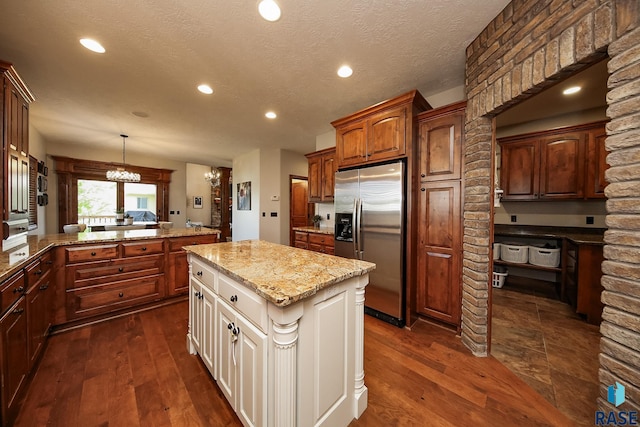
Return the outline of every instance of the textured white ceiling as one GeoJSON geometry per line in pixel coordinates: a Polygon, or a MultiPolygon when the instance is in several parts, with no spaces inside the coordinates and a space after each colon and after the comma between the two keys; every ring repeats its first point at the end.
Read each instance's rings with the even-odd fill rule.
{"type": "Polygon", "coordinates": [[[205,164],[230,165],[233,157],[257,148],[279,147],[301,153],[315,151],[315,136],[332,130],[330,122],[368,106],[416,88],[427,96],[464,84],[465,48],[506,5],[509,0],[305,0],[278,0],[283,12],[280,21],[273,23],[262,20],[257,13],[257,1],[177,0],[4,0],[0,10],[0,59],[13,63],[37,99],[31,108],[31,122],[47,141],[121,147],[120,133],[128,133],[127,151],[147,152],[176,160],[205,164]],[[84,36],[98,39],[108,51],[103,56],[84,49],[77,41],[84,36]],[[337,67],[348,62],[354,69],[354,76],[345,80],[336,76],[337,67]],[[211,85],[215,92],[210,97],[198,93],[195,86],[203,82],[211,85]],[[280,116],[272,122],[263,114],[271,108],[280,116]],[[133,112],[147,113],[147,118],[136,117],[133,112]]]}

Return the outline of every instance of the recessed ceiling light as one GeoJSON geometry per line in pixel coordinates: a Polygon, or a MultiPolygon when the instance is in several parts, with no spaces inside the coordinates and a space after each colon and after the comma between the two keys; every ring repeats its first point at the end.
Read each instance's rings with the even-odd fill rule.
{"type": "Polygon", "coordinates": [[[80,39],[80,43],[86,48],[94,52],[99,53],[105,53],[105,49],[100,43],[95,40],[86,38],[82,38],[84,39],[80,39]]]}
{"type": "Polygon", "coordinates": [[[568,88],[563,91],[563,94],[566,95],[574,94],[580,91],[582,87],[578,86],[574,86],[569,88],[568,88]]]}
{"type": "Polygon", "coordinates": [[[258,9],[261,16],[266,20],[272,22],[276,21],[280,18],[281,14],[281,10],[277,3],[273,0],[261,0],[258,6],[258,9]]]}
{"type": "Polygon", "coordinates": [[[197,88],[201,93],[206,94],[211,94],[213,93],[213,89],[208,85],[206,84],[202,84],[197,87],[197,88]]]}
{"type": "Polygon", "coordinates": [[[337,73],[340,77],[345,78],[349,77],[352,75],[353,71],[349,66],[345,65],[343,65],[338,69],[337,73]]]}
{"type": "Polygon", "coordinates": [[[266,117],[270,119],[275,119],[277,116],[276,112],[270,111],[266,113],[265,116],[266,117]]]}

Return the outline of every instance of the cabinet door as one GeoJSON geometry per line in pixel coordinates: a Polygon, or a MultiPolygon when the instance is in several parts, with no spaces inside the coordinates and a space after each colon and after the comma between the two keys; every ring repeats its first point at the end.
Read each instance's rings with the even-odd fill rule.
{"type": "Polygon", "coordinates": [[[366,163],[367,135],[367,127],[365,121],[360,121],[355,123],[341,127],[336,130],[336,150],[337,164],[338,168],[366,163]]]}
{"type": "Polygon", "coordinates": [[[205,286],[202,286],[200,300],[201,328],[200,355],[205,365],[209,370],[214,378],[216,378],[215,361],[215,322],[216,298],[213,292],[205,286]]]}
{"type": "Polygon", "coordinates": [[[215,334],[218,372],[217,379],[218,385],[232,407],[236,410],[236,365],[239,357],[238,342],[233,340],[233,328],[235,324],[235,311],[218,298],[216,304],[216,330],[215,334]]]}
{"type": "Polygon", "coordinates": [[[420,156],[420,173],[421,181],[430,181],[456,179],[461,179],[461,154],[463,113],[458,113],[447,117],[443,117],[421,122],[419,126],[420,156]]]}
{"type": "Polygon", "coordinates": [[[461,309],[460,268],[461,246],[460,181],[443,181],[421,187],[419,230],[417,311],[421,314],[455,325],[459,325],[461,309]]]}
{"type": "Polygon", "coordinates": [[[265,335],[239,315],[236,318],[236,324],[239,330],[236,353],[237,361],[237,402],[236,412],[245,426],[265,426],[267,411],[267,373],[265,368],[267,357],[266,335],[265,335]]]}
{"type": "Polygon", "coordinates": [[[330,154],[326,154],[322,156],[321,190],[321,197],[323,202],[333,201],[334,197],[334,189],[335,167],[335,152],[330,154]]]}
{"type": "Polygon", "coordinates": [[[541,156],[540,167],[540,199],[555,199],[582,198],[584,194],[584,187],[585,143],[585,134],[581,132],[566,134],[544,138],[540,143],[541,156]]]}
{"type": "Polygon", "coordinates": [[[200,301],[200,296],[202,292],[202,286],[198,281],[191,277],[190,282],[190,286],[189,303],[190,307],[189,311],[190,315],[191,337],[192,344],[197,352],[201,355],[202,341],[202,324],[203,326],[202,317],[203,317],[202,310],[202,305],[200,301]]]}
{"type": "Polygon", "coordinates": [[[17,304],[7,312],[0,322],[0,330],[2,334],[2,377],[3,381],[2,394],[2,414],[3,424],[7,424],[7,420],[14,419],[19,407],[19,395],[25,381],[28,370],[27,337],[27,330],[26,301],[23,296],[17,304]]]}
{"type": "Polygon", "coordinates": [[[168,253],[169,270],[168,289],[168,295],[170,296],[182,294],[188,290],[189,284],[189,270],[187,253],[183,251],[168,253]]]}
{"type": "Polygon", "coordinates": [[[539,145],[537,139],[530,139],[522,141],[507,143],[501,145],[501,159],[500,186],[504,191],[503,200],[530,200],[538,198],[539,184],[539,145]]]}
{"type": "Polygon", "coordinates": [[[46,335],[51,324],[51,313],[53,290],[50,286],[50,272],[46,272],[36,286],[32,287],[27,295],[27,312],[28,340],[29,370],[33,367],[44,345],[46,335]]]}
{"type": "Polygon", "coordinates": [[[606,162],[607,152],[605,146],[606,131],[604,125],[589,132],[588,141],[587,166],[585,190],[585,197],[590,198],[605,198],[604,189],[607,184],[605,177],[605,171],[609,168],[606,162]]]}
{"type": "Polygon", "coordinates": [[[310,157],[308,160],[308,202],[320,202],[322,199],[322,158],[319,156],[315,157],[310,157]]]}
{"type": "Polygon", "coordinates": [[[407,107],[403,107],[381,112],[374,115],[369,119],[367,146],[367,161],[376,161],[404,156],[406,153],[406,127],[407,107]]]}

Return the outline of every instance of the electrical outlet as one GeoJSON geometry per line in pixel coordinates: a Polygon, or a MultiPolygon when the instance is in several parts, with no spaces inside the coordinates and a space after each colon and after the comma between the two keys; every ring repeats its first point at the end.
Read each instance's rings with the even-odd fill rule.
{"type": "Polygon", "coordinates": [[[330,215],[331,214],[327,213],[326,218],[328,220],[330,220],[330,215]]]}
{"type": "Polygon", "coordinates": [[[277,217],[277,212],[270,212],[270,216],[273,217],[277,217]]]}
{"type": "Polygon", "coordinates": [[[595,224],[594,223],[594,217],[592,216],[586,216],[586,224],[591,225],[595,224]]]}
{"type": "Polygon", "coordinates": [[[169,213],[170,215],[174,215],[175,213],[174,209],[173,211],[172,209],[169,213]]]}
{"type": "Polygon", "coordinates": [[[513,223],[517,222],[517,216],[515,215],[511,215],[510,219],[513,223]]]}

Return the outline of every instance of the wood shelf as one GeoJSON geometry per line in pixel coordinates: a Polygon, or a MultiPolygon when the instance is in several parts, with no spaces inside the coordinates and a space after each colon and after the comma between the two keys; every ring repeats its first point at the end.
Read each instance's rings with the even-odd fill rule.
{"type": "Polygon", "coordinates": [[[517,267],[522,268],[539,270],[559,273],[563,272],[561,267],[550,267],[540,266],[528,263],[516,263],[499,260],[494,260],[494,265],[499,265],[517,267]]]}

